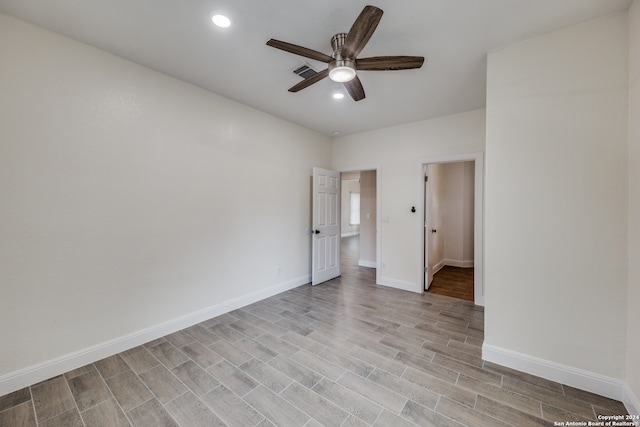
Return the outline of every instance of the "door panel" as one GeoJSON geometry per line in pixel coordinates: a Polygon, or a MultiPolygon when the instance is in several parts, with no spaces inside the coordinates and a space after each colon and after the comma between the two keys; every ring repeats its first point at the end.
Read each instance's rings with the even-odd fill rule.
{"type": "Polygon", "coordinates": [[[340,172],[317,168],[313,168],[313,217],[312,236],[313,240],[312,249],[312,286],[340,276],[340,225],[339,221],[340,213],[340,172]]]}

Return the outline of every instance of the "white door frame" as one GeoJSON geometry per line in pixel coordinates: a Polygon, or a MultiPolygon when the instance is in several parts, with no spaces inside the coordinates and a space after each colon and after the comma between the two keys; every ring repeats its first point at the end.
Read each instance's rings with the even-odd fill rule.
{"type": "Polygon", "coordinates": [[[416,283],[420,286],[419,292],[424,292],[424,275],[425,260],[424,237],[424,220],[427,214],[424,210],[425,204],[424,178],[423,165],[437,163],[450,163],[470,161],[474,161],[475,165],[474,188],[474,301],[476,305],[484,306],[484,277],[483,270],[484,262],[483,245],[484,227],[483,216],[484,196],[483,192],[484,186],[483,182],[484,174],[484,152],[475,152],[454,155],[427,157],[420,160],[418,166],[418,201],[417,205],[420,211],[417,216],[416,227],[419,236],[418,243],[418,270],[416,283]]]}
{"type": "Polygon", "coordinates": [[[381,217],[380,215],[381,209],[380,190],[381,186],[381,169],[380,165],[364,165],[366,166],[350,167],[339,169],[337,170],[342,173],[364,171],[376,171],[376,284],[380,284],[379,282],[381,267],[381,258],[382,260],[381,249],[380,225],[381,217]]]}

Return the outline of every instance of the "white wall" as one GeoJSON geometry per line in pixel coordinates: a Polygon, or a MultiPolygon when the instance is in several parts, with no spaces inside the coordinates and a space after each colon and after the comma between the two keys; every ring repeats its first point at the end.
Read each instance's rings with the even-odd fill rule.
{"type": "Polygon", "coordinates": [[[474,162],[455,162],[443,164],[443,173],[442,183],[444,187],[442,194],[442,225],[439,231],[444,239],[443,264],[459,267],[473,267],[474,257],[474,162]]]}
{"type": "Polygon", "coordinates": [[[414,290],[418,289],[423,285],[417,276],[419,258],[418,254],[422,252],[422,237],[415,232],[423,217],[423,208],[417,204],[424,187],[420,177],[419,160],[428,157],[471,153],[484,151],[485,129],[485,110],[477,110],[459,114],[335,138],[333,144],[333,168],[340,170],[356,170],[367,169],[366,165],[380,165],[378,170],[380,186],[379,192],[381,209],[377,214],[381,217],[380,226],[381,251],[378,255],[382,268],[378,273],[379,284],[414,290]],[[416,213],[411,212],[411,206],[416,206],[416,213]]]}
{"type": "Polygon", "coordinates": [[[485,266],[486,300],[484,357],[544,376],[556,375],[556,380],[618,398],[625,372],[627,304],[627,152],[627,14],[621,13],[542,35],[489,54],[488,61],[486,174],[485,266]]]}
{"type": "Polygon", "coordinates": [[[341,237],[358,235],[360,231],[360,227],[358,224],[350,225],[351,195],[352,192],[360,193],[360,185],[359,172],[356,178],[351,178],[345,179],[344,173],[341,182],[341,237]]]}
{"type": "Polygon", "coordinates": [[[117,340],[147,331],[163,324],[165,332],[174,319],[194,320],[188,316],[228,302],[246,302],[308,281],[310,270],[310,239],[304,232],[310,221],[310,176],[312,166],[331,167],[329,138],[84,45],[0,14],[0,292],[0,395],[24,385],[19,374],[38,372],[29,378],[36,381],[39,376],[74,364],[56,363],[72,354],[86,361],[88,350],[109,351],[117,340]]]}
{"type": "Polygon", "coordinates": [[[638,337],[640,333],[640,0],[635,0],[629,10],[629,160],[629,170],[628,237],[628,314],[626,363],[627,373],[627,383],[629,387],[629,399],[635,407],[635,414],[640,413],[640,341],[638,337]]]}

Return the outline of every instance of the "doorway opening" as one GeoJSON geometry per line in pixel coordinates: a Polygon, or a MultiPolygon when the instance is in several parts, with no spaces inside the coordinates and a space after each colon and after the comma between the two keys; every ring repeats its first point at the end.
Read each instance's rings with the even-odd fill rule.
{"type": "Polygon", "coordinates": [[[420,164],[421,194],[423,213],[421,220],[422,249],[420,263],[421,268],[419,281],[424,285],[422,290],[472,301],[477,305],[484,305],[482,265],[482,240],[483,236],[482,219],[483,157],[481,153],[429,159],[420,164]]]}
{"type": "Polygon", "coordinates": [[[343,278],[352,278],[360,282],[376,284],[377,269],[377,174],[375,170],[341,172],[341,261],[343,278]]]}

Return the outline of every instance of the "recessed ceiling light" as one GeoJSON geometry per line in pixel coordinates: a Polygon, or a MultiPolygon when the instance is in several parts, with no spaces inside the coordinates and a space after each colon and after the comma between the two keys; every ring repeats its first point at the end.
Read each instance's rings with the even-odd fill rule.
{"type": "Polygon", "coordinates": [[[340,135],[341,132],[339,131],[333,131],[332,134],[333,136],[337,136],[340,135]]]}
{"type": "Polygon", "coordinates": [[[332,97],[335,99],[342,99],[344,98],[344,94],[339,92],[337,92],[332,95],[332,97]]]}
{"type": "Polygon", "coordinates": [[[231,24],[231,22],[229,18],[223,15],[217,14],[212,16],[212,22],[217,26],[221,28],[228,28],[231,24]]]}

